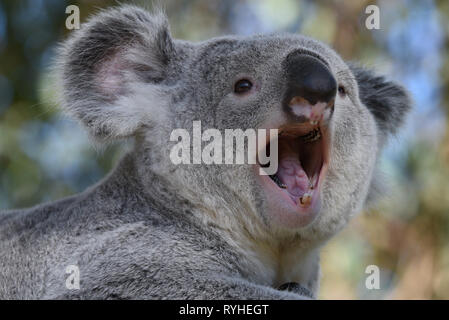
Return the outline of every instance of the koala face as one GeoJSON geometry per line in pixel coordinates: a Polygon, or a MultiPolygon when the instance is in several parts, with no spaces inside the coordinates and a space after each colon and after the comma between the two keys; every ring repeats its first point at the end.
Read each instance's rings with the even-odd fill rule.
{"type": "MultiPolygon", "coordinates": [[[[156,172],[179,191],[178,195],[218,213],[211,214],[215,222],[241,226],[253,234],[300,234],[305,238],[325,239],[342,227],[354,213],[361,210],[374,186],[376,161],[386,138],[400,125],[409,106],[407,95],[402,88],[358,67],[346,64],[332,49],[317,41],[298,35],[261,35],[249,37],[222,37],[199,43],[171,39],[165,18],[160,13],[152,14],[135,7],[128,6],[102,13],[87,23],[65,43],[61,49],[59,69],[63,106],[83,123],[94,138],[105,141],[132,136],[136,138],[136,153],[143,177],[148,170],[156,172]],[[279,167],[275,175],[267,176],[258,174],[259,164],[235,165],[175,165],[170,162],[170,132],[177,128],[192,129],[192,122],[201,120],[202,129],[279,129],[278,150],[279,167]]],[[[259,148],[270,149],[268,144],[259,148]]]]}

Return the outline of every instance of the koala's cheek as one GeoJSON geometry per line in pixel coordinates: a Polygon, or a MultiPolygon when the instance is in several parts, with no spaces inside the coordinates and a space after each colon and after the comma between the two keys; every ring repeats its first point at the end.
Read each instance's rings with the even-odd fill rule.
{"type": "Polygon", "coordinates": [[[317,230],[327,230],[328,233],[334,233],[341,229],[353,215],[361,211],[362,209],[370,187],[378,155],[377,144],[377,131],[375,123],[370,114],[361,111],[355,118],[352,113],[348,112],[337,114],[334,120],[328,175],[323,186],[322,199],[323,206],[318,225],[317,230]]]}

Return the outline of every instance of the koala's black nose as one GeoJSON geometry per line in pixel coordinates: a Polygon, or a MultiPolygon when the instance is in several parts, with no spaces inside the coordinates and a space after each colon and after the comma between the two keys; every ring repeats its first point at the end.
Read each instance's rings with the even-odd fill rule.
{"type": "Polygon", "coordinates": [[[337,87],[336,81],[329,69],[321,60],[313,56],[296,51],[289,54],[286,59],[284,67],[286,68],[287,74],[288,87],[286,95],[286,101],[290,101],[293,97],[300,97],[306,100],[312,105],[314,105],[318,102],[323,102],[327,104],[335,98],[337,87]]]}

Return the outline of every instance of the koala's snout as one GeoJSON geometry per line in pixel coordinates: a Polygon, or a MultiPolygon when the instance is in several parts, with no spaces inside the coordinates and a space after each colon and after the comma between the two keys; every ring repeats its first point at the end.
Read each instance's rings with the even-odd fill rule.
{"type": "Polygon", "coordinates": [[[287,82],[287,88],[284,100],[284,108],[289,113],[304,120],[319,121],[325,109],[332,108],[335,98],[337,90],[337,83],[333,75],[325,63],[318,58],[300,51],[296,51],[289,54],[286,59],[284,66],[286,68],[287,82]],[[319,114],[314,114],[311,109],[319,109],[319,114]]]}
{"type": "Polygon", "coordinates": [[[319,102],[323,102],[328,103],[335,98],[337,90],[337,82],[329,69],[324,62],[313,56],[296,51],[288,55],[286,60],[288,91],[290,98],[297,96],[303,98],[313,105],[319,102]]]}

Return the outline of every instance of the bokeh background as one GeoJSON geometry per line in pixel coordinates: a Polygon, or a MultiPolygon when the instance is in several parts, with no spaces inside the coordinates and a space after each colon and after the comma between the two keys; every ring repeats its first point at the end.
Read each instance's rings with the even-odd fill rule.
{"type": "MultiPolygon", "coordinates": [[[[391,141],[382,158],[381,167],[389,182],[387,195],[379,206],[359,216],[324,248],[322,259],[323,271],[320,299],[449,299],[449,133],[448,129],[449,93],[449,1],[416,0],[380,1],[326,1],[266,0],[260,1],[172,0],[163,2],[175,37],[196,41],[227,33],[247,35],[257,33],[284,31],[309,35],[330,44],[347,60],[357,60],[402,83],[411,93],[415,103],[405,129],[391,141]],[[380,9],[380,30],[367,30],[365,26],[365,7],[376,3],[380,9]],[[365,286],[367,265],[377,265],[380,269],[380,290],[368,290],[365,286]]],[[[0,5],[0,209],[25,207],[60,198],[80,191],[97,181],[109,171],[123,151],[120,146],[112,146],[101,153],[94,149],[77,123],[60,114],[55,106],[50,103],[54,94],[54,86],[48,72],[57,42],[70,32],[65,27],[65,7],[71,4],[79,5],[82,21],[101,8],[116,5],[117,1],[1,0],[0,5]]],[[[144,6],[151,7],[152,2],[145,2],[144,6]]]]}

